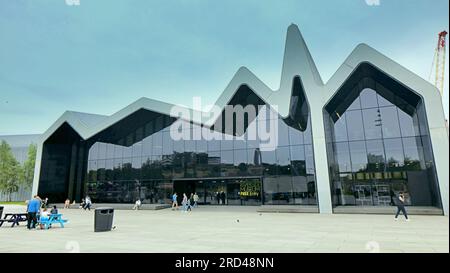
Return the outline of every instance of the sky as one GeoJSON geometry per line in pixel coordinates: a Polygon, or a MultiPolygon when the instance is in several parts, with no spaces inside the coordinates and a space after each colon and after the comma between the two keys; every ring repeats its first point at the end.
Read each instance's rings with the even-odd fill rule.
{"type": "MultiPolygon", "coordinates": [[[[223,1],[201,0],[25,0],[0,0],[0,135],[43,133],[67,110],[107,115],[113,114],[141,97],[145,97],[192,107],[192,96],[201,96],[203,104],[214,104],[239,67],[246,66],[272,89],[278,89],[287,28],[292,22],[299,26],[324,82],[328,80],[357,45],[364,42],[428,81],[437,41],[437,33],[449,29],[449,0],[282,0],[231,0],[223,1]]],[[[444,103],[445,114],[448,119],[448,94],[449,64],[447,56],[447,64],[444,103]]]]}

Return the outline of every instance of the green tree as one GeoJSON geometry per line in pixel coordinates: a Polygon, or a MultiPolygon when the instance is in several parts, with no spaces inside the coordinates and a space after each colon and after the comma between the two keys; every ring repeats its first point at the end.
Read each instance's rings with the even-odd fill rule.
{"type": "Polygon", "coordinates": [[[7,201],[11,201],[11,194],[18,191],[20,182],[21,170],[20,164],[18,162],[15,158],[11,150],[11,147],[4,140],[0,144],[0,191],[6,193],[8,197],[7,201]]]}
{"type": "Polygon", "coordinates": [[[23,165],[21,174],[22,176],[20,179],[23,186],[28,189],[31,189],[33,183],[35,164],[37,147],[36,144],[30,144],[28,148],[28,155],[27,159],[24,163],[23,165]]]}

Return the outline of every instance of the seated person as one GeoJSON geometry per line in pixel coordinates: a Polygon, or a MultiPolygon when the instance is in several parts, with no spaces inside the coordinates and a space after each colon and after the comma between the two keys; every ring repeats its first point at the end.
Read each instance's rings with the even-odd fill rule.
{"type": "Polygon", "coordinates": [[[57,205],[54,205],[50,212],[52,214],[58,214],[58,210],[56,206],[57,205]]]}
{"type": "MultiPolygon", "coordinates": [[[[49,210],[48,212],[47,208],[43,208],[45,209],[41,209],[43,210],[41,211],[39,221],[43,221],[44,219],[44,221],[49,219],[49,214],[50,216],[49,210]]],[[[43,229],[44,227],[44,225],[42,224],[40,224],[40,228],[43,229]]]]}
{"type": "Polygon", "coordinates": [[[133,205],[133,210],[138,210],[141,206],[141,201],[139,198],[135,203],[134,207],[133,205]]]}
{"type": "Polygon", "coordinates": [[[68,199],[65,200],[64,209],[69,208],[70,208],[70,200],[68,199]]]}

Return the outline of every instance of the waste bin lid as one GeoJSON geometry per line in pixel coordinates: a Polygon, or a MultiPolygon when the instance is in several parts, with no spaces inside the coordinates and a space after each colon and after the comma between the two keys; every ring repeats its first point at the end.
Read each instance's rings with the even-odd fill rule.
{"type": "Polygon", "coordinates": [[[114,210],[114,208],[110,207],[98,207],[100,208],[95,208],[95,210],[114,210]]]}

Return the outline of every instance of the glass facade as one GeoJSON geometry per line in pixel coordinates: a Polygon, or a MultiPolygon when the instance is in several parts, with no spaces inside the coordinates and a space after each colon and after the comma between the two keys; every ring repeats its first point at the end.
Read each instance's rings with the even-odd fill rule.
{"type": "Polygon", "coordinates": [[[257,118],[249,122],[249,127],[255,125],[258,129],[258,122],[276,122],[278,127],[278,145],[273,151],[266,151],[260,148],[261,142],[259,137],[250,138],[248,130],[240,137],[227,135],[184,121],[182,126],[171,126],[175,120],[166,116],[160,115],[148,120],[141,120],[139,126],[112,144],[99,139],[92,142],[87,159],[87,177],[83,192],[90,195],[94,202],[111,203],[130,203],[139,198],[145,203],[168,203],[175,189],[181,197],[183,192],[190,193],[197,192],[201,203],[210,204],[221,203],[217,198],[217,192],[224,192],[226,197],[225,204],[241,205],[286,204],[317,205],[314,161],[310,125],[303,131],[291,127],[271,109],[264,119],[257,118]],[[172,140],[171,129],[189,136],[188,140],[172,140]],[[199,139],[194,141],[194,136],[199,134],[214,136],[212,140],[199,139]]]}
{"type": "MultiPolygon", "coordinates": [[[[309,110],[299,78],[294,76],[291,101],[288,117],[281,118],[271,107],[267,112],[259,108],[265,104],[246,86],[241,86],[229,103],[230,106],[256,105],[258,109],[256,117],[247,116],[243,122],[246,129],[242,133],[235,116],[227,116],[231,122],[225,123],[226,110],[212,127],[208,128],[145,109],[138,110],[85,140],[67,122],[60,126],[43,144],[39,188],[39,194],[60,203],[67,198],[78,201],[88,194],[96,203],[132,203],[139,198],[144,203],[170,203],[172,192],[177,192],[180,200],[183,193],[190,194],[196,192],[203,204],[252,205],[317,205],[316,174],[309,110]],[[264,140],[268,129],[275,127],[277,142],[271,144],[264,140]],[[174,135],[183,135],[182,139],[177,139],[174,135]],[[269,143],[273,149],[267,150],[269,143]],[[231,123],[233,128],[226,128],[231,123]]],[[[388,206],[393,204],[400,192],[406,193],[406,205],[442,207],[424,103],[421,97],[368,63],[360,64],[323,108],[327,158],[332,206],[388,206]]]]}
{"type": "Polygon", "coordinates": [[[385,206],[394,204],[394,198],[401,192],[406,193],[406,204],[417,206],[433,206],[440,207],[437,184],[426,118],[422,99],[413,93],[409,94],[410,98],[415,96],[415,101],[408,101],[399,96],[388,87],[390,82],[385,82],[386,86],[382,84],[375,78],[363,78],[351,88],[346,89],[347,95],[340,96],[339,101],[331,102],[325,114],[325,120],[327,128],[327,141],[333,205],[338,206],[348,205],[355,206],[385,206]]]}

